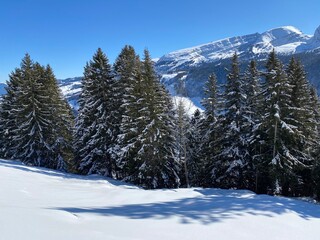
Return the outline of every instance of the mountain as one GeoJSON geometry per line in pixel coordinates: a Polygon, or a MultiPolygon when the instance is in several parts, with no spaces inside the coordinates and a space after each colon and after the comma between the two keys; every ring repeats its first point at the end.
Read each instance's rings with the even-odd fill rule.
{"type": "Polygon", "coordinates": [[[0,84],[0,96],[4,94],[6,91],[5,89],[6,85],[7,84],[1,83],[0,84]]]}
{"type": "Polygon", "coordinates": [[[258,195],[246,190],[201,189],[203,188],[145,190],[132,185],[106,178],[93,175],[87,176],[74,175],[43,168],[27,166],[15,161],[0,160],[0,187],[1,191],[0,202],[1,209],[0,224],[1,240],[58,240],[85,240],[89,239],[100,240],[127,240],[131,239],[148,240],[175,240],[214,239],[225,240],[229,239],[248,240],[291,239],[289,240],[317,239],[320,232],[320,205],[296,199],[263,195],[258,195]]]}
{"type": "Polygon", "coordinates": [[[275,49],[280,58],[286,63],[293,56],[299,58],[305,66],[308,76],[312,83],[319,88],[320,73],[319,69],[320,63],[320,26],[315,32],[313,36],[304,34],[299,30],[291,26],[285,26],[267,31],[263,33],[257,33],[241,36],[228,38],[194,47],[180,50],[169,53],[161,57],[155,64],[156,69],[161,78],[161,80],[168,88],[173,95],[180,93],[181,89],[186,96],[193,98],[203,98],[203,86],[209,75],[214,71],[217,75],[219,82],[224,82],[226,74],[225,68],[230,67],[230,58],[236,51],[239,55],[239,59],[243,69],[248,65],[250,60],[256,59],[261,68],[271,50],[275,49]]]}
{"type": "MultiPolygon", "coordinates": [[[[249,61],[253,59],[257,60],[258,66],[262,69],[271,50],[275,49],[280,59],[287,64],[292,56],[301,60],[304,65],[311,83],[320,91],[320,25],[316,30],[314,35],[306,35],[296,28],[291,26],[283,27],[272,29],[263,33],[257,33],[220,40],[194,47],[176,51],[166,54],[160,58],[153,59],[155,66],[157,72],[162,81],[173,96],[180,95],[190,98],[196,106],[201,107],[200,102],[204,95],[203,90],[204,84],[207,80],[209,75],[214,72],[217,76],[219,82],[222,83],[226,80],[226,68],[230,68],[230,58],[236,51],[239,55],[242,71],[249,65],[249,61]]],[[[81,77],[75,77],[62,80],[58,80],[63,93],[76,111],[78,107],[77,100],[81,90],[81,77]]],[[[3,85],[0,84],[0,95],[3,90],[3,85]]]]}

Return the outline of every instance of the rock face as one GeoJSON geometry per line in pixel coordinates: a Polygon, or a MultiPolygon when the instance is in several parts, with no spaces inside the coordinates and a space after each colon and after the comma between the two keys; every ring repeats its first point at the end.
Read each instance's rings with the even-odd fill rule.
{"type": "Polygon", "coordinates": [[[243,70],[248,65],[250,60],[254,59],[258,61],[258,64],[262,67],[270,51],[274,49],[285,63],[293,56],[298,57],[304,64],[308,73],[308,77],[314,85],[318,86],[320,79],[319,67],[320,59],[320,26],[316,31],[314,36],[304,34],[299,30],[291,26],[283,27],[272,29],[263,33],[256,33],[248,35],[228,38],[191,48],[184,49],[172,52],[165,55],[158,60],[155,66],[157,71],[161,77],[161,81],[166,85],[171,93],[174,94],[183,92],[188,96],[194,99],[199,99],[203,97],[203,86],[209,75],[213,72],[217,75],[219,82],[224,82],[226,73],[225,68],[229,68],[230,62],[230,57],[237,51],[243,70]]]}
{"type": "Polygon", "coordinates": [[[313,37],[316,42],[317,40],[320,44],[320,25],[316,30],[313,37]]]}

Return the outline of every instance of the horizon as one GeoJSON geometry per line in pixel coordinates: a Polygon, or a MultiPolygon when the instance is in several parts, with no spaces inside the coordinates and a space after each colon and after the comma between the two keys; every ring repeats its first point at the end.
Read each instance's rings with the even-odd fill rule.
{"type": "Polygon", "coordinates": [[[137,54],[141,55],[144,49],[148,48],[153,58],[158,58],[170,52],[200,45],[230,37],[241,36],[258,32],[262,33],[268,30],[284,26],[294,26],[307,35],[313,35],[316,29],[320,24],[320,18],[317,14],[320,4],[317,0],[301,1],[290,1],[286,0],[279,3],[275,0],[269,1],[268,5],[257,5],[256,1],[248,0],[243,2],[231,1],[227,2],[204,0],[198,2],[187,0],[152,2],[145,0],[138,0],[134,2],[127,0],[105,2],[101,0],[94,0],[89,3],[83,0],[79,1],[65,1],[61,0],[49,1],[44,4],[38,0],[32,0],[22,1],[16,0],[14,1],[0,3],[0,19],[2,23],[0,27],[3,36],[0,40],[0,83],[4,83],[12,71],[20,65],[21,60],[26,53],[30,53],[32,59],[43,65],[50,64],[57,78],[64,79],[82,76],[84,66],[92,57],[97,48],[101,47],[112,64],[125,44],[132,45],[136,50],[137,54]]]}

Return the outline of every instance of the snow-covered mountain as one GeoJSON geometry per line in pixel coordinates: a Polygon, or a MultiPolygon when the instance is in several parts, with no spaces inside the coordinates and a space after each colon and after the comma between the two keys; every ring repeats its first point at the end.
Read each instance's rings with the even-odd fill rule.
{"type": "Polygon", "coordinates": [[[262,54],[264,56],[274,49],[275,49],[278,54],[285,55],[294,54],[316,49],[320,47],[320,26],[316,31],[314,36],[306,35],[294,27],[290,26],[286,26],[267,31],[263,33],[258,33],[242,36],[229,38],[190,48],[179,50],[165,55],[158,60],[156,65],[159,73],[165,74],[171,71],[175,71],[181,67],[186,65],[193,66],[201,65],[202,63],[215,62],[220,60],[229,58],[236,52],[244,59],[250,59],[258,57],[262,54]]]}
{"type": "Polygon", "coordinates": [[[229,66],[231,56],[237,51],[242,65],[246,66],[251,59],[255,59],[262,63],[274,48],[279,56],[286,62],[291,56],[295,55],[301,59],[309,73],[309,77],[315,84],[320,74],[317,68],[317,73],[314,72],[313,65],[320,62],[320,26],[315,32],[313,36],[304,34],[299,30],[291,26],[283,27],[272,29],[263,33],[257,33],[241,36],[228,38],[194,47],[180,50],[169,53],[161,57],[156,63],[156,70],[160,75],[163,83],[167,86],[171,93],[175,94],[178,86],[184,85],[188,96],[193,97],[203,97],[202,91],[203,85],[210,73],[215,72],[218,76],[219,82],[224,81],[226,72],[225,68],[229,66]]]}
{"type": "Polygon", "coordinates": [[[2,83],[0,83],[0,96],[4,94],[6,91],[5,90],[6,84],[2,83]]]}
{"type": "MultiPolygon", "coordinates": [[[[162,81],[173,96],[181,93],[181,87],[184,95],[191,99],[196,106],[200,106],[200,101],[203,96],[203,87],[210,74],[214,72],[217,76],[219,82],[224,82],[226,77],[226,68],[230,68],[230,58],[235,51],[239,54],[242,69],[245,69],[251,59],[256,59],[258,62],[258,66],[262,67],[269,53],[272,49],[276,50],[280,58],[286,63],[293,56],[299,58],[305,66],[310,81],[317,87],[320,93],[320,25],[316,30],[314,35],[306,35],[296,28],[291,26],[283,27],[272,29],[263,33],[257,33],[220,40],[194,47],[180,50],[166,54],[160,58],[152,59],[155,63],[156,70],[162,81]]],[[[58,81],[63,93],[67,98],[70,104],[76,109],[78,109],[77,100],[81,90],[80,85],[81,77],[63,79],[58,81]]],[[[3,88],[0,83],[0,95],[3,88]]]]}
{"type": "Polygon", "coordinates": [[[250,191],[240,190],[204,189],[200,188],[144,190],[132,185],[110,179],[97,176],[79,176],[42,168],[25,166],[18,162],[0,160],[0,223],[0,239],[7,240],[57,240],[82,240],[87,239],[102,240],[127,240],[131,239],[148,240],[174,240],[178,239],[191,240],[197,239],[242,240],[251,240],[288,239],[292,240],[311,239],[318,239],[320,232],[320,205],[299,200],[282,197],[275,197],[264,195],[257,195],[250,191]]]}

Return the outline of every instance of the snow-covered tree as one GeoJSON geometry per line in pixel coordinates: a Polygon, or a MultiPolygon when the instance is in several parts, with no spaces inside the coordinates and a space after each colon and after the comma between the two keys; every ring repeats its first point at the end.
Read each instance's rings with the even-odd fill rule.
{"type": "Polygon", "coordinates": [[[248,142],[245,132],[247,121],[246,110],[246,98],[243,80],[240,75],[240,72],[238,59],[238,55],[235,53],[232,59],[232,66],[227,78],[224,95],[224,107],[223,111],[224,117],[221,123],[222,127],[221,133],[224,136],[219,139],[219,143],[221,147],[221,150],[218,155],[213,167],[213,176],[216,185],[225,188],[242,188],[246,187],[246,181],[244,172],[247,167],[247,159],[249,155],[248,150],[248,142]]]}
{"type": "Polygon", "coordinates": [[[6,157],[19,159],[26,164],[66,170],[65,161],[72,159],[70,147],[70,128],[66,128],[61,118],[67,117],[60,114],[66,111],[66,106],[62,97],[58,89],[57,83],[50,66],[45,68],[38,63],[34,63],[28,54],[22,60],[21,67],[16,69],[10,76],[7,89],[7,93],[4,97],[1,114],[1,125],[6,137],[4,156],[6,157]]]}
{"type": "Polygon", "coordinates": [[[129,126],[137,130],[131,136],[129,144],[133,146],[135,151],[127,161],[130,167],[130,171],[127,179],[132,182],[140,185],[146,188],[152,188],[175,187],[179,185],[179,179],[177,171],[178,167],[174,157],[174,144],[173,131],[174,123],[170,113],[172,105],[168,94],[157,78],[153,66],[148,50],[145,50],[144,57],[141,68],[141,78],[132,83],[131,99],[135,101],[130,103],[125,113],[124,111],[124,117],[129,117],[130,121],[123,122],[122,130],[128,129],[126,124],[131,123],[129,126]]]}
{"type": "Polygon", "coordinates": [[[178,162],[181,167],[181,171],[180,177],[182,186],[190,187],[190,183],[188,165],[189,165],[190,157],[189,138],[188,134],[190,130],[190,119],[187,113],[187,107],[182,97],[177,97],[174,102],[176,114],[175,119],[175,126],[176,126],[174,130],[175,140],[176,157],[178,162]]]}
{"type": "Polygon", "coordinates": [[[91,61],[86,65],[82,82],[82,92],[80,96],[79,103],[80,106],[77,121],[75,135],[75,149],[78,154],[79,169],[82,173],[87,174],[98,173],[103,175],[115,177],[116,166],[114,160],[110,155],[109,151],[115,139],[114,119],[113,114],[114,108],[114,80],[110,65],[107,57],[99,47],[91,61]]]}
{"type": "Polygon", "coordinates": [[[243,84],[244,82],[244,90],[246,98],[246,106],[244,114],[244,126],[242,130],[247,142],[248,154],[246,171],[244,173],[244,177],[246,182],[245,185],[249,189],[257,191],[257,179],[259,172],[256,166],[260,163],[255,161],[255,156],[260,154],[260,136],[258,131],[262,113],[261,110],[262,99],[261,90],[261,84],[260,77],[261,73],[258,71],[257,66],[255,61],[251,61],[244,75],[243,84]]]}
{"type": "Polygon", "coordinates": [[[205,97],[202,102],[202,104],[205,108],[204,117],[198,124],[198,130],[202,137],[198,147],[199,147],[197,158],[195,165],[196,170],[194,174],[193,180],[193,185],[195,185],[207,187],[212,186],[212,169],[216,162],[216,157],[220,151],[220,147],[217,143],[222,136],[219,136],[219,132],[221,129],[220,121],[221,117],[219,113],[221,106],[219,99],[219,93],[217,83],[217,79],[215,74],[211,74],[208,79],[205,85],[205,97]]]}
{"type": "Polygon", "coordinates": [[[187,146],[187,150],[188,161],[186,162],[188,171],[188,175],[190,186],[202,186],[203,182],[203,176],[200,176],[204,170],[200,160],[201,153],[202,139],[202,134],[203,132],[200,126],[202,125],[203,120],[201,112],[197,109],[192,116],[186,130],[187,146]]]}
{"type": "Polygon", "coordinates": [[[138,151],[139,145],[138,136],[142,128],[145,124],[141,109],[143,109],[142,101],[143,99],[143,91],[148,90],[143,88],[142,81],[141,63],[132,46],[125,46],[122,50],[115,62],[114,68],[116,79],[116,90],[117,94],[116,99],[116,104],[117,108],[114,114],[117,120],[117,136],[116,143],[113,148],[112,151],[117,160],[117,165],[120,169],[119,178],[129,181],[133,181],[131,176],[136,173],[138,164],[136,161],[135,157],[138,151]]]}

